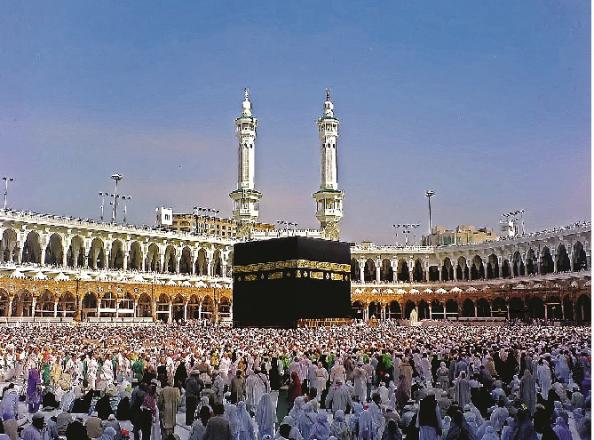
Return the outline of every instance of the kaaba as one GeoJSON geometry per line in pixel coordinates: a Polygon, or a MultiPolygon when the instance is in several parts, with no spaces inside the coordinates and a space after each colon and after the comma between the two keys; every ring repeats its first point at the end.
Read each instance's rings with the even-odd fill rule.
{"type": "Polygon", "coordinates": [[[288,237],[275,239],[234,244],[233,261],[233,326],[238,327],[262,327],[295,328],[299,320],[318,319],[347,318],[351,317],[350,286],[350,247],[349,243],[302,237],[288,237]]]}

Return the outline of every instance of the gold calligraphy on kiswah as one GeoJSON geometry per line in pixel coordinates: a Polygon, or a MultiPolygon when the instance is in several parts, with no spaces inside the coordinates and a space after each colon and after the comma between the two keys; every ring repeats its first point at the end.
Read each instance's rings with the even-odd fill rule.
{"type": "Polygon", "coordinates": [[[297,269],[320,270],[338,273],[349,274],[351,270],[350,264],[345,264],[325,262],[307,260],[303,259],[292,259],[294,260],[289,260],[243,265],[233,266],[233,274],[261,273],[259,272],[276,271],[286,269],[297,269]]]}

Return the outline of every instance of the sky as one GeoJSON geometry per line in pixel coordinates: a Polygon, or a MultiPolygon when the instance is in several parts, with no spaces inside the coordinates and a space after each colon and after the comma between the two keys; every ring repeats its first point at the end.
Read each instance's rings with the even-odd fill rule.
{"type": "Polygon", "coordinates": [[[394,243],[393,223],[420,223],[424,232],[429,221],[425,190],[433,189],[433,223],[453,227],[462,223],[496,228],[501,213],[525,208],[528,231],[590,219],[590,2],[585,0],[387,1],[169,1],[85,1],[23,2],[10,0],[0,3],[0,175],[15,178],[9,189],[9,208],[95,218],[99,217],[99,191],[112,191],[111,173],[122,172],[121,192],[131,195],[129,222],[153,225],[156,206],[171,206],[175,212],[190,212],[193,206],[207,206],[231,216],[232,203],[227,194],[236,188],[237,153],[234,120],[240,113],[244,87],[249,87],[259,124],[256,145],[256,188],[264,194],[259,208],[263,222],[292,221],[303,227],[317,227],[313,197],[320,184],[320,149],[315,119],[321,115],[325,88],[330,88],[341,130],[338,147],[338,178],[345,195],[341,239],[394,243]]]}

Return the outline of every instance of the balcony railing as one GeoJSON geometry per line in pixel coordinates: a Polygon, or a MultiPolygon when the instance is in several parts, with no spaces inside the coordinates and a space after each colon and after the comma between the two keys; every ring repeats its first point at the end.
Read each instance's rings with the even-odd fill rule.
{"type": "Polygon", "coordinates": [[[130,224],[121,224],[97,221],[87,218],[83,218],[44,214],[28,211],[20,211],[0,209],[0,221],[21,221],[27,223],[84,228],[126,234],[146,235],[162,238],[179,239],[181,240],[219,242],[226,244],[233,244],[232,240],[212,235],[197,234],[193,231],[187,232],[172,231],[146,225],[139,226],[130,224]]]}

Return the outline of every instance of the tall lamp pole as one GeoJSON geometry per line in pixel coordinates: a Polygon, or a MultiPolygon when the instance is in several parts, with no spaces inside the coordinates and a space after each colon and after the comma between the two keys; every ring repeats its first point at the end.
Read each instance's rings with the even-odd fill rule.
{"type": "Polygon", "coordinates": [[[127,222],[127,201],[128,203],[131,199],[131,196],[127,195],[122,195],[121,198],[124,204],[123,219],[123,223],[126,224],[127,222]]]}
{"type": "Polygon", "coordinates": [[[4,186],[5,186],[3,197],[4,195],[3,205],[3,209],[6,210],[7,208],[7,204],[8,186],[9,182],[13,182],[14,180],[14,178],[5,176],[1,178],[4,182],[4,186]]]}
{"type": "Polygon", "coordinates": [[[119,198],[118,191],[118,184],[123,178],[123,176],[119,173],[115,173],[111,175],[111,179],[115,182],[113,198],[114,199],[113,203],[112,218],[112,222],[115,223],[116,221],[117,212],[118,198],[119,198]]]}
{"type": "Polygon", "coordinates": [[[100,214],[100,220],[103,221],[104,219],[104,213],[105,197],[110,195],[106,192],[100,192],[97,194],[101,197],[100,214]]]}
{"type": "MultiPolygon", "coordinates": [[[[418,224],[397,224],[392,227],[397,231],[400,230],[405,239],[405,246],[408,246],[409,238],[409,234],[413,233],[413,245],[416,238],[414,231],[415,229],[421,225],[418,224]]],[[[396,232],[396,236],[397,236],[397,232],[396,232]]]]}
{"type": "Polygon", "coordinates": [[[415,230],[421,225],[419,224],[409,224],[411,225],[408,225],[410,229],[411,228],[413,235],[413,245],[417,244],[416,243],[416,234],[415,230]]]}
{"type": "Polygon", "coordinates": [[[431,197],[435,196],[435,191],[431,190],[427,190],[425,194],[428,200],[429,221],[429,236],[431,236],[432,232],[432,216],[431,201],[431,197]]]}
{"type": "Polygon", "coordinates": [[[393,227],[395,235],[395,243],[397,247],[398,245],[398,228],[400,225],[393,224],[393,227]]]}

